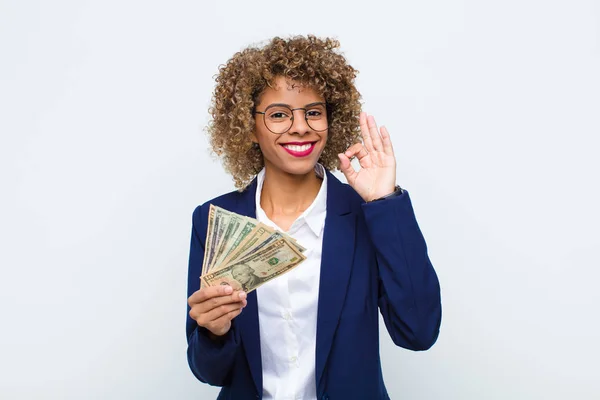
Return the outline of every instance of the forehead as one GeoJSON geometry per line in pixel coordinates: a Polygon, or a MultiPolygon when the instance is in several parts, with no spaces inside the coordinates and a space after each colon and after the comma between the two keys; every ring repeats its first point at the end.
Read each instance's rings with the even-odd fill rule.
{"type": "Polygon", "coordinates": [[[296,107],[300,107],[310,103],[319,102],[325,102],[324,98],[320,95],[311,87],[305,86],[298,82],[281,77],[277,77],[271,86],[266,88],[261,94],[258,99],[258,105],[267,105],[277,103],[287,104],[296,107]]]}

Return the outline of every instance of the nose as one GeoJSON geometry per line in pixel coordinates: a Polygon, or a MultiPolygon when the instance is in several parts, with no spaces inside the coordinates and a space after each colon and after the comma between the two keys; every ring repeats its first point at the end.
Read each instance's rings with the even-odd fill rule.
{"type": "Polygon", "coordinates": [[[305,118],[305,110],[301,109],[296,109],[298,110],[291,111],[296,114],[294,114],[292,125],[288,133],[293,134],[298,134],[302,136],[310,131],[310,128],[305,118]]]}

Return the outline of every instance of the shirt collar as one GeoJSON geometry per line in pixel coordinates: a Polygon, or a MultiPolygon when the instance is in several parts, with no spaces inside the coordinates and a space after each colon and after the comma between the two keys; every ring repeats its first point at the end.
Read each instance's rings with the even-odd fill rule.
{"type": "MultiPolygon", "coordinates": [[[[327,175],[325,169],[320,163],[315,164],[315,172],[317,176],[323,179],[321,186],[317,195],[310,206],[296,219],[290,228],[290,233],[292,233],[305,223],[307,224],[310,229],[317,237],[321,236],[325,222],[327,198],[327,175]]],[[[256,215],[261,217],[268,218],[260,205],[261,193],[265,175],[264,167],[257,176],[256,203],[256,215]]]]}

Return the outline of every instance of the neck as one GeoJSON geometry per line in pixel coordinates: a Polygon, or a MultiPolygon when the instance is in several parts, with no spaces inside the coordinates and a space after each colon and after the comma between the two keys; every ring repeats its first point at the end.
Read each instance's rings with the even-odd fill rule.
{"type": "Polygon", "coordinates": [[[313,170],[304,175],[293,175],[265,166],[265,175],[261,195],[260,205],[267,215],[267,216],[278,215],[297,216],[307,209],[311,205],[318,193],[322,183],[322,179],[318,178],[313,170]]]}

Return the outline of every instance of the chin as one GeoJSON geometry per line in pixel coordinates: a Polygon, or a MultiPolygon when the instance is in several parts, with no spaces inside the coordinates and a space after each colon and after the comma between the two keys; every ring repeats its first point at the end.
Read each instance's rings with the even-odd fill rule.
{"type": "Polygon", "coordinates": [[[296,160],[293,162],[286,162],[285,164],[278,166],[274,166],[277,168],[289,174],[294,175],[299,175],[301,176],[306,175],[314,171],[315,166],[318,162],[318,158],[313,160],[296,160]]]}

